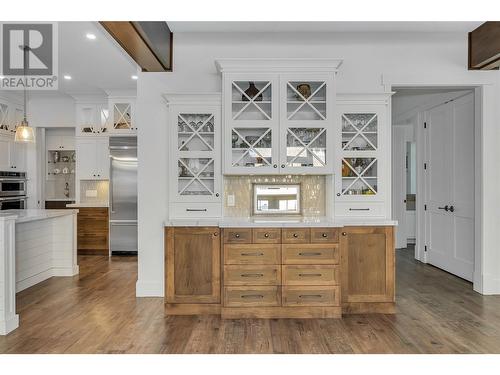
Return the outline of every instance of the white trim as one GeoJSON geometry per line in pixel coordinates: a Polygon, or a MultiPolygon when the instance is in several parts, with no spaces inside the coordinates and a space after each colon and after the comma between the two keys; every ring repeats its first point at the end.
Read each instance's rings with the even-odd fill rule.
{"type": "Polygon", "coordinates": [[[1,319],[0,322],[0,335],[6,335],[12,331],[19,327],[19,314],[15,314],[7,319],[1,319]]]}
{"type": "Polygon", "coordinates": [[[236,72],[264,72],[268,73],[273,72],[308,72],[312,71],[317,72],[336,72],[343,62],[343,59],[321,58],[312,59],[308,58],[220,58],[215,60],[215,65],[219,73],[236,72]]]}
{"type": "Polygon", "coordinates": [[[389,104],[392,96],[396,92],[390,91],[391,92],[373,93],[338,93],[335,99],[336,103],[341,104],[358,104],[361,102],[364,104],[371,104],[375,105],[379,104],[381,105],[385,105],[389,104]]]}
{"type": "Polygon", "coordinates": [[[196,93],[184,92],[186,93],[175,92],[177,93],[165,93],[161,95],[165,99],[167,106],[176,105],[189,104],[189,105],[202,103],[204,105],[221,105],[222,97],[222,93],[218,92],[196,93]]]}
{"type": "Polygon", "coordinates": [[[136,283],[136,297],[164,297],[164,282],[153,281],[139,280],[136,283]]]}

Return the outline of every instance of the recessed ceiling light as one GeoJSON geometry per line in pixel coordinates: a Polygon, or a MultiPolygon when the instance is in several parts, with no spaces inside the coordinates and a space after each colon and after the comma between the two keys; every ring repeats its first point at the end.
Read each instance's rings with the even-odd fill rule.
{"type": "Polygon", "coordinates": [[[137,80],[138,78],[138,76],[137,75],[133,75],[130,77],[134,80],[137,80]]]}
{"type": "Polygon", "coordinates": [[[6,76],[0,75],[0,79],[4,79],[5,77],[6,76]]]}
{"type": "Polygon", "coordinates": [[[73,78],[69,75],[65,75],[62,77],[66,80],[70,80],[73,78]]]}
{"type": "Polygon", "coordinates": [[[91,40],[95,40],[96,39],[96,35],[91,33],[87,33],[86,36],[87,38],[91,40]]]}

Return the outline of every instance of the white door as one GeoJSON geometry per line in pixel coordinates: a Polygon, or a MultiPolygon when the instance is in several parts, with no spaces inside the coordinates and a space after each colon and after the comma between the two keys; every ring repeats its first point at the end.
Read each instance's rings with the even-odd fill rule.
{"type": "Polygon", "coordinates": [[[474,263],[474,98],[472,93],[453,101],[439,106],[429,111],[427,115],[426,144],[427,162],[426,185],[426,232],[427,262],[472,282],[474,263]]]}

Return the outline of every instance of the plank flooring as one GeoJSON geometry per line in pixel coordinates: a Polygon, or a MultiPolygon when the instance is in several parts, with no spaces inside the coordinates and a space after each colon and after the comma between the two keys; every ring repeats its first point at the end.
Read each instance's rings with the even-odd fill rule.
{"type": "Polygon", "coordinates": [[[135,298],[135,284],[137,276],[136,257],[118,257],[110,259],[102,256],[79,256],[80,275],[72,278],[52,278],[18,294],[17,299],[21,327],[7,336],[0,336],[0,353],[500,353],[500,296],[481,296],[473,291],[471,284],[431,266],[416,262],[412,256],[413,250],[397,250],[397,315],[351,315],[339,320],[331,319],[301,320],[297,319],[243,320],[222,320],[216,316],[165,317],[163,313],[163,298],[135,298]]]}

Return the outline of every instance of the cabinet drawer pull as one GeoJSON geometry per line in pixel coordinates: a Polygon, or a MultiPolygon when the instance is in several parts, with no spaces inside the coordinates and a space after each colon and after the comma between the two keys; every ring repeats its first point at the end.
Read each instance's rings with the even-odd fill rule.
{"type": "Polygon", "coordinates": [[[319,294],[315,295],[300,295],[297,297],[305,299],[310,298],[322,298],[323,296],[319,294]]]}
{"type": "Polygon", "coordinates": [[[236,238],[240,238],[240,234],[236,233],[235,236],[236,238]]]}
{"type": "Polygon", "coordinates": [[[349,211],[368,211],[371,209],[369,208],[349,208],[349,211]]]}
{"type": "Polygon", "coordinates": [[[241,256],[262,256],[265,254],[262,252],[250,252],[252,253],[244,252],[246,253],[241,253],[241,256]]]}
{"type": "Polygon", "coordinates": [[[187,208],[186,211],[189,212],[205,212],[207,211],[206,207],[205,209],[193,209],[187,208]]]}
{"type": "Polygon", "coordinates": [[[241,277],[262,277],[265,275],[261,273],[247,273],[245,274],[241,274],[241,277]]]}
{"type": "Polygon", "coordinates": [[[265,238],[269,238],[269,234],[267,233],[265,233],[264,236],[265,238]]]}
{"type": "Polygon", "coordinates": [[[299,252],[299,256],[320,256],[323,254],[320,252],[299,252]]]}
{"type": "Polygon", "coordinates": [[[294,233],[293,236],[295,238],[299,237],[298,236],[298,234],[294,233]]]}
{"type": "Polygon", "coordinates": [[[320,277],[323,275],[321,274],[307,274],[299,273],[299,277],[320,277]]]}
{"type": "Polygon", "coordinates": [[[256,294],[252,295],[241,295],[241,298],[256,299],[263,299],[264,297],[264,295],[261,295],[256,294]]]}
{"type": "Polygon", "coordinates": [[[323,233],[322,236],[323,238],[327,238],[329,236],[325,233],[323,233]]]}

